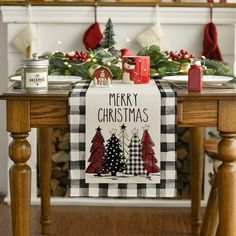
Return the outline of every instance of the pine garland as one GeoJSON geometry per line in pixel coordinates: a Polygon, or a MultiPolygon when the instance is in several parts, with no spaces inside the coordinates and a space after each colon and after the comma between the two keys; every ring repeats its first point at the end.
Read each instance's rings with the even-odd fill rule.
{"type": "Polygon", "coordinates": [[[108,67],[111,71],[113,75],[113,79],[121,79],[122,77],[121,63],[121,59],[117,50],[112,52],[107,49],[101,48],[92,51],[84,52],[80,52],[76,51],[77,52],[65,53],[61,52],[47,53],[43,54],[40,58],[44,58],[49,60],[49,75],[68,75],[79,76],[85,79],[92,79],[89,73],[89,69],[92,65],[97,64],[108,67]],[[77,57],[75,56],[82,53],[85,53],[85,57],[83,61],[79,56],[77,57]]]}
{"type": "MultiPolygon", "coordinates": [[[[138,52],[138,55],[145,56],[150,56],[150,71],[151,77],[159,76],[157,77],[159,77],[175,75],[179,75],[181,74],[180,69],[182,63],[190,63],[189,57],[186,57],[186,59],[180,58],[182,59],[172,60],[171,58],[166,52],[162,52],[158,46],[154,45],[151,45],[153,46],[143,48],[143,49],[138,52]]],[[[203,73],[206,75],[210,75],[229,76],[233,78],[235,78],[229,67],[227,63],[219,61],[205,59],[201,59],[201,63],[203,67],[203,73]]],[[[234,83],[234,80],[230,81],[234,83]]]]}
{"type": "MultiPolygon", "coordinates": [[[[113,42],[111,39],[107,39],[108,45],[107,43],[108,48],[103,48],[101,47],[92,51],[77,51],[69,53],[59,52],[45,53],[39,58],[48,59],[49,61],[49,75],[64,75],[79,76],[85,79],[91,79],[91,76],[89,72],[90,67],[97,64],[108,67],[111,71],[113,75],[113,79],[122,79],[121,57],[121,53],[113,47],[113,42]],[[114,50],[111,50],[112,47],[114,50]]],[[[174,54],[175,58],[168,53],[162,52],[158,46],[152,44],[152,46],[144,48],[137,53],[137,55],[150,57],[150,77],[161,77],[174,75],[178,75],[182,74],[180,70],[182,63],[190,63],[190,58],[186,53],[186,58],[178,58],[179,54],[174,54]]],[[[216,61],[214,60],[202,59],[201,63],[204,69],[203,71],[205,75],[231,76],[234,80],[230,81],[236,83],[236,79],[230,69],[228,65],[224,62],[216,61]]],[[[20,75],[20,69],[18,69],[15,75],[20,75]]],[[[113,34],[109,34],[110,36],[113,34]]]]}

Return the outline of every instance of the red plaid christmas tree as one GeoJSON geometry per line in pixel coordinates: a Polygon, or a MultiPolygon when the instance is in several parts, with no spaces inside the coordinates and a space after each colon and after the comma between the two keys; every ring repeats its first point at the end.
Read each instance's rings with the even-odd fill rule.
{"type": "Polygon", "coordinates": [[[147,172],[147,176],[151,173],[156,173],[160,172],[160,170],[158,166],[156,165],[157,161],[156,156],[155,158],[155,153],[152,147],[155,146],[155,145],[152,139],[151,138],[149,133],[147,129],[145,129],[143,133],[142,140],[141,139],[142,149],[142,158],[144,163],[144,167],[147,172]]]}
{"type": "Polygon", "coordinates": [[[104,141],[105,141],[101,133],[101,128],[99,127],[98,126],[97,131],[91,142],[92,143],[93,143],[90,149],[90,153],[91,153],[90,157],[88,161],[90,163],[86,170],[86,173],[94,173],[98,175],[100,175],[103,167],[102,164],[103,163],[105,159],[104,156],[105,150],[104,141]]]}

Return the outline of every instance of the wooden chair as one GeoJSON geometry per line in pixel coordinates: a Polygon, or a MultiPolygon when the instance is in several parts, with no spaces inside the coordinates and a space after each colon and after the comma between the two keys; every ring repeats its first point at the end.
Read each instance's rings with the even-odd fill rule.
{"type": "Polygon", "coordinates": [[[205,140],[203,145],[205,153],[214,160],[214,164],[213,166],[214,172],[214,176],[212,181],[212,185],[210,193],[208,200],[207,207],[206,207],[201,230],[201,236],[214,236],[219,234],[217,232],[219,220],[218,199],[217,177],[217,171],[218,167],[221,163],[218,159],[217,148],[218,150],[218,144],[220,140],[215,138],[216,139],[211,139],[205,140]]]}

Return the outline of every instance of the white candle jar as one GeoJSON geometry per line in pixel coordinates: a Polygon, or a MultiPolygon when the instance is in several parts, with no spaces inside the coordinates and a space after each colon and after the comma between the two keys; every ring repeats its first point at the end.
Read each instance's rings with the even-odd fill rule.
{"type": "Polygon", "coordinates": [[[38,54],[33,54],[33,59],[24,59],[22,60],[21,71],[21,89],[26,91],[29,92],[33,92],[37,93],[44,92],[48,90],[48,69],[49,61],[44,59],[39,59],[37,55],[38,54]]]}

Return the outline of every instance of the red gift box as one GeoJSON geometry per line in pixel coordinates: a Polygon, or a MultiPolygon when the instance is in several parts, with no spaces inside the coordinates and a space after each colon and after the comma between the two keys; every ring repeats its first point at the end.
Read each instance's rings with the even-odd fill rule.
{"type": "Polygon", "coordinates": [[[140,84],[149,83],[150,79],[150,57],[148,56],[124,56],[122,59],[122,70],[123,74],[122,79],[123,83],[132,84],[140,84]]]}

